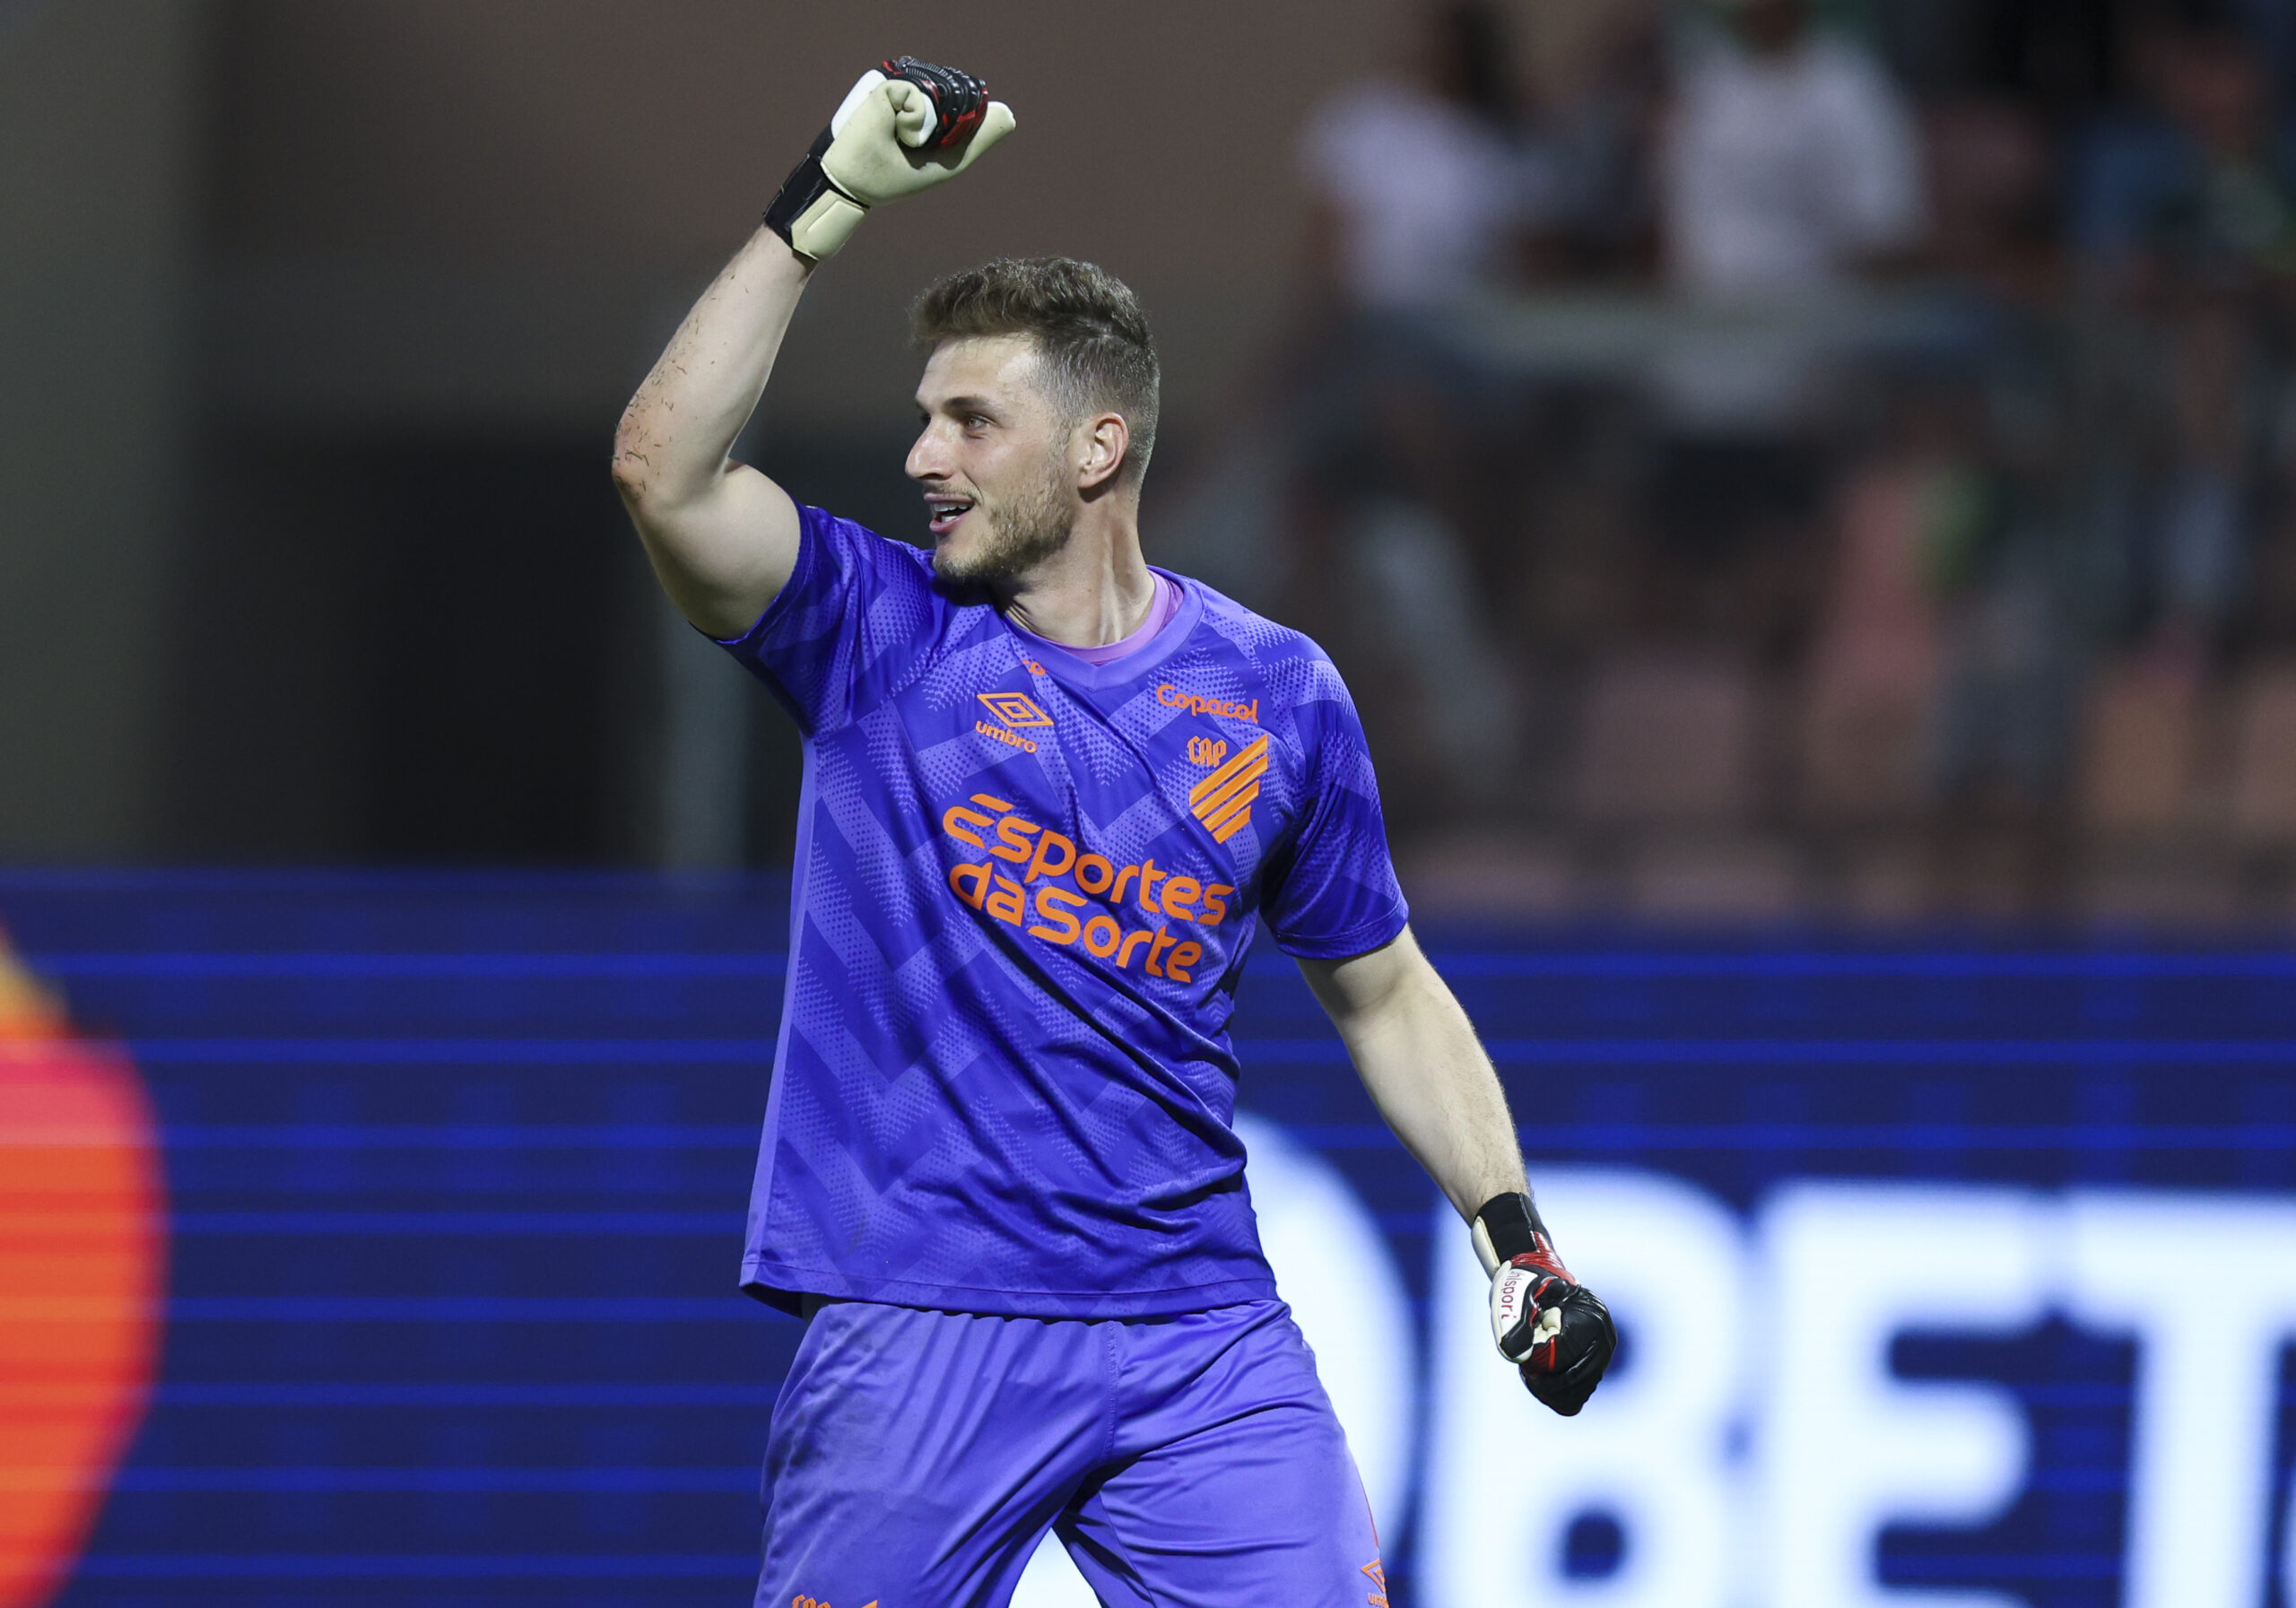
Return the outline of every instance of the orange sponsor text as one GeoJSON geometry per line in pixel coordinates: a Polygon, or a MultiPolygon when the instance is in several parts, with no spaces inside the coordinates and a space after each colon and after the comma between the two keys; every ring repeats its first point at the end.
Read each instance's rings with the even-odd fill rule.
{"type": "Polygon", "coordinates": [[[1241,702],[1232,702],[1185,691],[1167,682],[1154,690],[1158,700],[1168,707],[1185,709],[1200,716],[1206,715],[1258,723],[1257,699],[1241,702]]]}
{"type": "Polygon", "coordinates": [[[947,884],[962,902],[1049,944],[1078,947],[1126,970],[1137,963],[1147,975],[1188,984],[1206,952],[1203,937],[1229,918],[1234,886],[1169,872],[1152,859],[1125,866],[1017,813],[1013,804],[989,794],[978,793],[944,811],[940,822],[945,834],[984,857],[952,867],[947,884]]]}

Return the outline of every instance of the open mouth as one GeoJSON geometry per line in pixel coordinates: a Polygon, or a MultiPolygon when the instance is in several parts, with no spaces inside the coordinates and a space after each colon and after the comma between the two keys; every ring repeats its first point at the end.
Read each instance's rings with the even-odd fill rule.
{"type": "Polygon", "coordinates": [[[952,494],[936,494],[926,496],[928,513],[928,528],[936,539],[944,538],[952,533],[961,519],[975,506],[972,499],[952,494]]]}

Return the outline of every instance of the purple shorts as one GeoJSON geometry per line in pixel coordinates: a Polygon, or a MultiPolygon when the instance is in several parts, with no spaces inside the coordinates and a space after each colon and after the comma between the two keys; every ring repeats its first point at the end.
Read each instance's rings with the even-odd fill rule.
{"type": "Polygon", "coordinates": [[[1386,1597],[1372,1519],[1343,1432],[1315,1373],[1312,1354],[1282,1302],[1264,1299],[1171,1318],[1091,1321],[952,1314],[859,1302],[831,1302],[813,1315],[773,1412],[763,1480],[764,1541],[758,1607],[1003,1608],[1046,1531],[1057,1532],[1080,1571],[1109,1608],[1384,1608],[1386,1597]]]}

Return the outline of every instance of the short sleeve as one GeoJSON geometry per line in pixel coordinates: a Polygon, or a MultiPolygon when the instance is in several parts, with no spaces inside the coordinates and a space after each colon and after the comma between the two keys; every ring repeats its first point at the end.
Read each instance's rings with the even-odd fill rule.
{"type": "Polygon", "coordinates": [[[812,507],[800,506],[800,551],[793,574],[756,622],[738,639],[712,639],[768,684],[809,736],[847,725],[916,673],[923,649],[935,639],[946,604],[935,591],[923,552],[812,507]]]}
{"type": "Polygon", "coordinates": [[[1335,672],[1329,672],[1328,695],[1300,707],[1300,735],[1307,747],[1305,813],[1298,831],[1269,863],[1261,903],[1262,915],[1281,950],[1300,959],[1344,959],[1380,948],[1403,931],[1409,913],[1393,867],[1371,760],[1356,710],[1335,672]]]}

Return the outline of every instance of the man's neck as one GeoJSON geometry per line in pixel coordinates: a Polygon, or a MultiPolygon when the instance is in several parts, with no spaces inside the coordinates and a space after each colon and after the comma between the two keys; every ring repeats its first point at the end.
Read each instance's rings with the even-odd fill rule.
{"type": "Polygon", "coordinates": [[[1144,624],[1155,598],[1155,578],[1142,556],[1133,510],[1087,507],[1074,535],[1059,554],[997,589],[1007,616],[1025,630],[1054,642],[1082,648],[1101,647],[1122,640],[1144,624]]]}

